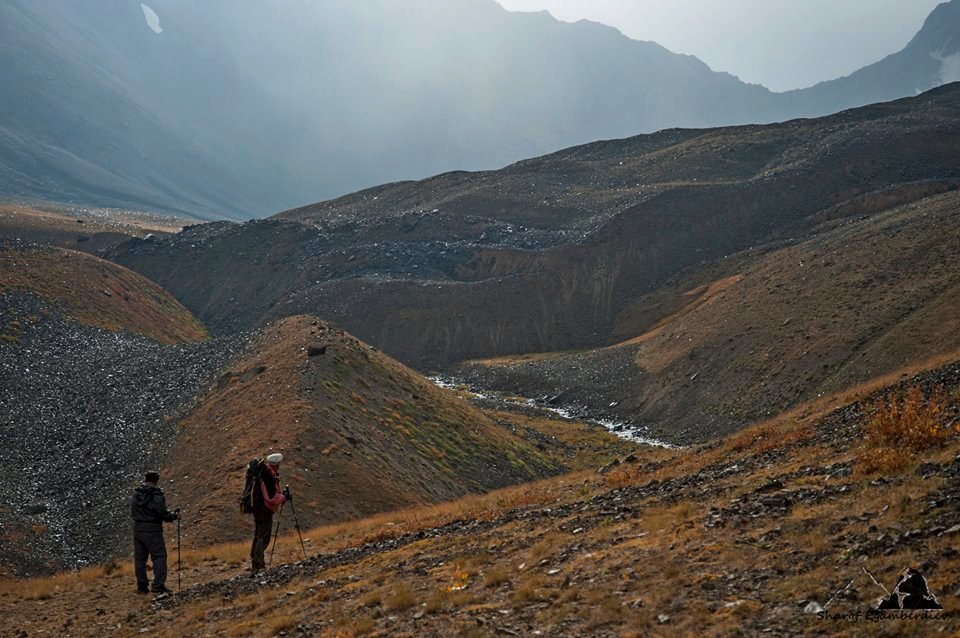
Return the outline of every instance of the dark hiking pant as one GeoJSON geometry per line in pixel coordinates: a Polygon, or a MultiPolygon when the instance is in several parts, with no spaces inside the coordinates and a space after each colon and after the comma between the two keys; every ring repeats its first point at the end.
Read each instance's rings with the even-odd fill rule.
{"type": "Polygon", "coordinates": [[[257,571],[266,567],[264,555],[267,548],[269,546],[272,532],[272,525],[273,513],[268,510],[265,506],[259,510],[254,512],[255,530],[250,554],[252,563],[252,570],[257,571]]]}
{"type": "Polygon", "coordinates": [[[167,555],[162,530],[142,530],[134,529],[134,554],[135,572],[138,590],[146,590],[148,586],[148,580],[146,570],[146,561],[149,554],[153,567],[154,576],[153,585],[154,589],[164,588],[167,574],[167,555]]]}

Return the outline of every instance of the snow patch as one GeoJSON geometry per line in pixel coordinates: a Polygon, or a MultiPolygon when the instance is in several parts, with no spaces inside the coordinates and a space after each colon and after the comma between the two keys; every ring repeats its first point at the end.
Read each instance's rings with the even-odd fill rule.
{"type": "Polygon", "coordinates": [[[141,3],[141,7],[148,27],[157,34],[161,33],[163,30],[160,25],[160,20],[158,15],[152,8],[145,4],[141,3]]]}
{"type": "Polygon", "coordinates": [[[931,53],[931,57],[937,60],[942,64],[939,72],[939,80],[941,85],[953,82],[960,81],[960,52],[947,56],[943,56],[938,53],[931,53]]]}

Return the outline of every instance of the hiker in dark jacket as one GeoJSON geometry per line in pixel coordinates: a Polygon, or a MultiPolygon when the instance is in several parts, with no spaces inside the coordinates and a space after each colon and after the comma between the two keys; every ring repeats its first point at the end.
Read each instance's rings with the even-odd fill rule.
{"type": "Polygon", "coordinates": [[[255,531],[251,549],[252,573],[266,568],[264,554],[266,549],[269,545],[272,529],[272,515],[288,499],[280,489],[279,466],[283,459],[282,455],[277,452],[268,456],[262,466],[259,484],[261,498],[255,499],[254,513],[255,531]]]}
{"type": "Polygon", "coordinates": [[[133,495],[131,510],[134,523],[134,562],[138,593],[149,593],[146,569],[146,561],[149,553],[153,566],[154,578],[151,590],[156,593],[168,593],[165,583],[167,573],[166,552],[162,528],[163,522],[172,522],[180,518],[179,513],[167,510],[163,491],[156,485],[159,481],[159,473],[151,471],[145,473],[144,483],[136,489],[133,495]]]}

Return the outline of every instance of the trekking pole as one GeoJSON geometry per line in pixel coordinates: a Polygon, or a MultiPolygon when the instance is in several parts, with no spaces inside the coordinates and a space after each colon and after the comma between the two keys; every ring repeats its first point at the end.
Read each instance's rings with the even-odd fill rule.
{"type": "Polygon", "coordinates": [[[295,525],[296,530],[297,530],[304,558],[305,560],[307,556],[301,532],[293,503],[292,497],[290,495],[289,488],[288,484],[285,488],[284,493],[287,497],[291,506],[291,511],[294,519],[295,525]]]}
{"type": "Polygon", "coordinates": [[[176,508],[175,512],[177,516],[177,560],[178,590],[178,595],[181,590],[181,529],[180,508],[176,508]]]}
{"type": "Polygon", "coordinates": [[[283,504],[281,504],[277,519],[276,530],[275,528],[273,547],[272,545],[269,561],[268,559],[267,566],[269,567],[272,562],[272,558],[274,553],[277,541],[280,523],[281,515],[282,517],[283,504]]]}

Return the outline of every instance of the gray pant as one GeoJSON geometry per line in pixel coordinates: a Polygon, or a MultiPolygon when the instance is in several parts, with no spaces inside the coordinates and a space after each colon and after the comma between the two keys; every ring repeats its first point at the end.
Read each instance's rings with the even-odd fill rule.
{"type": "Polygon", "coordinates": [[[134,529],[134,554],[135,572],[138,589],[145,591],[148,587],[148,580],[146,570],[146,561],[149,554],[152,562],[154,574],[153,589],[164,588],[167,574],[167,555],[162,530],[140,530],[134,529]]]}

